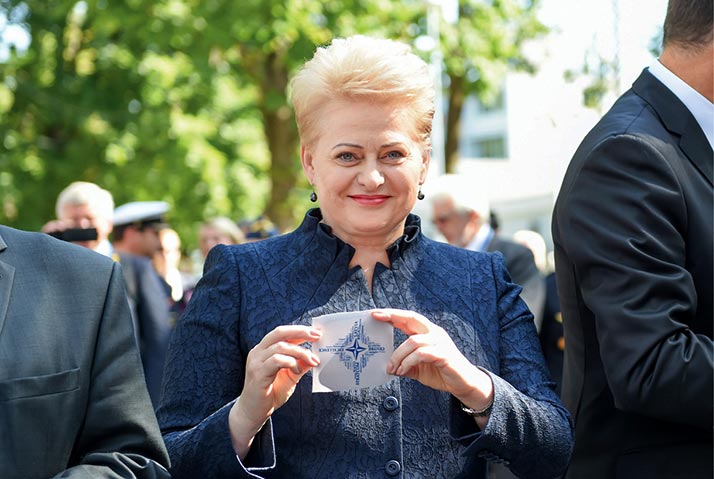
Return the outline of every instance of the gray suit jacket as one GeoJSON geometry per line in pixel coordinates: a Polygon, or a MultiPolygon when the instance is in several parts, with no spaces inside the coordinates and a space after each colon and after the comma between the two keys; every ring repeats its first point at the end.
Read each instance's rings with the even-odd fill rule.
{"type": "Polygon", "coordinates": [[[506,267],[514,283],[522,286],[521,297],[526,303],[534,316],[534,322],[539,332],[542,324],[546,292],[545,279],[536,266],[533,254],[528,248],[520,244],[502,238],[496,233],[486,247],[487,252],[500,251],[504,256],[506,267]]]}
{"type": "Polygon", "coordinates": [[[167,478],[168,460],[144,382],[120,268],[117,263],[87,249],[65,243],[43,234],[23,232],[0,225],[0,475],[3,479],[60,477],[71,478],[167,478]]]}

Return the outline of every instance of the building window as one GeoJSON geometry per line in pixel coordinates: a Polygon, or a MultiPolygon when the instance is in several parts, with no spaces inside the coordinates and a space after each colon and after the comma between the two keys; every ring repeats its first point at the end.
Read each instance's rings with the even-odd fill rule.
{"type": "Polygon", "coordinates": [[[506,159],[507,155],[505,138],[501,135],[496,137],[478,138],[473,139],[470,150],[470,156],[477,158],[506,159]]]}

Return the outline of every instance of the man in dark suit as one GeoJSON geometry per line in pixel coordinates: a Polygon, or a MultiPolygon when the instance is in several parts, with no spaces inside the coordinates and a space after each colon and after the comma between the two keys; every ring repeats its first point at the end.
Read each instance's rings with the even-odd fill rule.
{"type": "Polygon", "coordinates": [[[164,366],[171,332],[170,296],[163,280],[153,266],[151,259],[161,248],[158,231],[166,226],[164,215],[170,209],[167,203],[160,201],[140,201],[125,204],[116,208],[113,215],[113,244],[118,260],[123,268],[131,311],[138,330],[139,348],[149,393],[155,408],[159,406],[164,366]]]}
{"type": "Polygon", "coordinates": [[[168,459],[143,379],[120,267],[110,259],[84,248],[54,239],[46,234],[23,232],[0,225],[0,476],[4,479],[22,479],[56,477],[75,478],[168,478],[168,459]]]}
{"type": "Polygon", "coordinates": [[[576,421],[576,446],[567,478],[688,478],[712,478],[713,374],[713,213],[714,53],[712,0],[670,0],[664,26],[663,49],[660,59],[647,69],[585,138],[572,159],[555,206],[553,222],[557,280],[565,331],[565,354],[563,399],[576,421]]]}
{"type": "Polygon", "coordinates": [[[446,175],[438,180],[435,193],[430,194],[432,209],[432,221],[439,231],[450,244],[471,250],[489,252],[500,251],[504,256],[506,267],[514,283],[519,284],[522,288],[521,296],[533,314],[536,326],[540,329],[545,297],[545,280],[536,265],[533,254],[527,247],[501,237],[489,224],[490,212],[489,202],[478,194],[471,194],[463,180],[453,175],[446,175]]]}

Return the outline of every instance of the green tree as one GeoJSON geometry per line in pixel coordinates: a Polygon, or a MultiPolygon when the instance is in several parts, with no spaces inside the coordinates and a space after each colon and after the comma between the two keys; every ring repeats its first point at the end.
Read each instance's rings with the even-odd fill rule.
{"type": "Polygon", "coordinates": [[[457,21],[453,24],[443,22],[440,29],[446,75],[448,79],[446,88],[447,110],[445,130],[445,172],[454,173],[459,159],[458,152],[460,125],[463,107],[466,98],[471,95],[486,103],[492,102],[501,91],[505,74],[510,69],[533,72],[535,68],[522,53],[524,42],[543,36],[548,30],[537,18],[538,0],[496,0],[487,2],[479,0],[459,0],[457,21]]]}
{"type": "MultiPolygon", "coordinates": [[[[261,120],[252,107],[257,91],[243,79],[211,64],[209,54],[191,56],[183,49],[206,25],[178,2],[109,1],[81,1],[27,2],[27,14],[19,20],[32,35],[32,42],[25,54],[13,54],[1,66],[0,140],[5,148],[0,158],[2,205],[1,222],[28,229],[38,229],[45,220],[52,219],[56,194],[72,181],[80,179],[98,183],[113,192],[117,204],[133,200],[164,199],[174,206],[171,216],[183,237],[193,238],[196,220],[211,214],[258,214],[260,205],[255,208],[249,198],[263,196],[267,190],[268,157],[259,136],[261,120]]],[[[24,4],[5,1],[0,4],[6,17],[15,17],[24,4]]]]}
{"type": "Polygon", "coordinates": [[[409,25],[421,10],[419,2],[406,2],[402,4],[377,0],[352,0],[332,1],[310,0],[250,0],[239,2],[229,0],[216,1],[206,7],[196,4],[199,11],[212,10],[206,14],[215,34],[206,40],[214,53],[234,71],[249,79],[257,91],[256,106],[262,118],[264,136],[269,153],[271,167],[269,171],[271,186],[265,212],[283,229],[292,226],[305,209],[304,199],[308,197],[308,187],[303,180],[298,155],[299,140],[292,110],[288,103],[287,93],[291,74],[312,55],[316,45],[328,44],[333,37],[342,37],[360,33],[376,34],[389,37],[405,37],[404,25],[409,25]]]}
{"type": "MultiPolygon", "coordinates": [[[[425,32],[426,1],[385,2],[378,0],[135,0],[28,1],[0,0],[0,28],[10,23],[22,25],[32,38],[29,48],[0,61],[0,222],[23,228],[37,229],[52,216],[57,193],[73,180],[93,181],[112,191],[118,204],[134,200],[166,200],[172,205],[171,220],[187,244],[192,245],[198,220],[221,213],[236,219],[265,212],[284,230],[294,226],[308,205],[308,187],[300,172],[296,126],[287,98],[288,81],[294,70],[312,55],[316,45],[328,43],[333,37],[364,33],[411,41],[425,32]]],[[[531,17],[532,3],[523,6],[515,0],[473,1],[461,1],[459,25],[443,34],[446,70],[451,80],[449,99],[473,93],[483,97],[494,89],[507,65],[525,65],[518,53],[522,40],[538,35],[542,26],[531,17]]],[[[452,114],[461,110],[459,103],[449,100],[452,114]]],[[[459,131],[450,122],[448,131],[459,131]]]]}

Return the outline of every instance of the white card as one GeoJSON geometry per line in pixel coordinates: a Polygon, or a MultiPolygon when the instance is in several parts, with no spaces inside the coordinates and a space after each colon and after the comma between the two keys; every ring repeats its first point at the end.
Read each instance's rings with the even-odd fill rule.
{"type": "Polygon", "coordinates": [[[383,385],[392,378],[386,371],[388,361],[394,351],[393,338],[393,328],[391,324],[375,320],[368,311],[357,311],[329,314],[313,318],[312,326],[322,332],[321,338],[312,345],[312,350],[319,358],[320,364],[313,369],[312,392],[332,392],[352,390],[383,385]]]}

